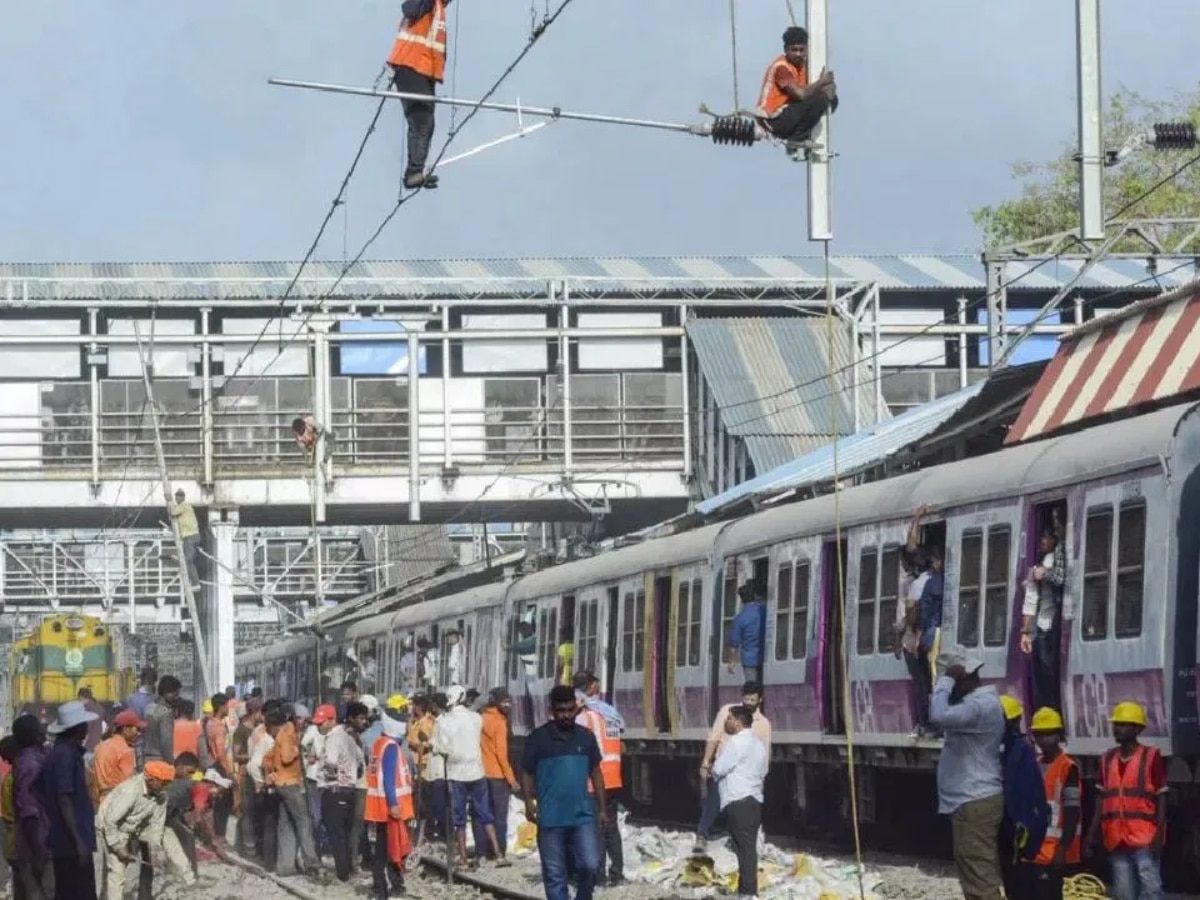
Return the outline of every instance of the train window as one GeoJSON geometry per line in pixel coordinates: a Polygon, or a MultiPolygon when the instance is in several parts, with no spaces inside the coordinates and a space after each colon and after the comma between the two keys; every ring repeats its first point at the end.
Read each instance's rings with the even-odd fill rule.
{"type": "Polygon", "coordinates": [[[788,659],[793,596],[793,569],[791,563],[780,565],[777,571],[776,590],[775,648],[774,655],[775,660],[779,661],[788,659]]]}
{"type": "Polygon", "coordinates": [[[1011,529],[1005,525],[990,528],[987,533],[986,560],[986,581],[984,591],[984,607],[983,642],[986,647],[1002,647],[1007,643],[1008,623],[1008,601],[1011,594],[1009,587],[1009,564],[1011,541],[1011,529]]]}
{"type": "Polygon", "coordinates": [[[676,665],[680,667],[698,665],[700,656],[700,634],[702,598],[702,583],[698,578],[690,582],[680,581],[676,635],[676,665]]]}
{"type": "Polygon", "coordinates": [[[579,606],[575,643],[576,661],[579,671],[596,672],[598,660],[598,600],[584,600],[579,606]]]}
{"type": "Polygon", "coordinates": [[[868,547],[861,552],[859,570],[858,615],[856,650],[859,655],[870,654],[874,651],[878,564],[878,549],[868,547]]]}
{"type": "Polygon", "coordinates": [[[732,563],[726,566],[723,587],[721,623],[721,635],[720,648],[729,647],[729,639],[733,621],[736,615],[738,602],[737,591],[737,580],[736,565],[732,563]]]}
{"type": "Polygon", "coordinates": [[[959,600],[957,639],[960,646],[967,647],[977,647],[980,639],[980,629],[979,624],[982,588],[983,554],[983,532],[976,530],[965,532],[962,536],[958,594],[959,600]]]}
{"type": "Polygon", "coordinates": [[[811,568],[809,562],[797,562],[793,582],[793,611],[791,627],[792,632],[790,653],[791,659],[803,659],[807,656],[808,623],[810,596],[811,568]]]}
{"type": "Polygon", "coordinates": [[[692,609],[689,640],[688,666],[696,666],[700,664],[701,654],[701,640],[703,609],[703,581],[698,578],[693,580],[691,590],[692,609]]]}
{"type": "Polygon", "coordinates": [[[896,611],[899,599],[900,583],[900,548],[892,547],[884,550],[881,559],[880,588],[877,615],[877,637],[876,652],[892,652],[894,642],[896,611]]]}
{"type": "Polygon", "coordinates": [[[1111,505],[1089,509],[1085,525],[1082,620],[1081,638],[1086,641],[1104,640],[1107,636],[1109,595],[1111,581],[1110,572],[1113,529],[1113,511],[1111,505]]]}
{"type": "Polygon", "coordinates": [[[809,597],[810,566],[806,561],[780,566],[777,575],[775,656],[776,661],[805,658],[807,649],[807,625],[809,597]]]}
{"type": "Polygon", "coordinates": [[[554,678],[555,672],[558,626],[558,612],[556,608],[540,610],[537,639],[538,645],[538,678],[554,678]]]}
{"type": "Polygon", "coordinates": [[[641,672],[644,666],[644,637],[645,593],[643,589],[635,593],[627,592],[624,596],[622,622],[622,672],[641,672]]]}
{"type": "Polygon", "coordinates": [[[1142,503],[1122,505],[1119,513],[1116,561],[1116,592],[1114,633],[1117,638],[1128,638],[1140,636],[1142,632],[1146,520],[1146,508],[1142,503]]]}

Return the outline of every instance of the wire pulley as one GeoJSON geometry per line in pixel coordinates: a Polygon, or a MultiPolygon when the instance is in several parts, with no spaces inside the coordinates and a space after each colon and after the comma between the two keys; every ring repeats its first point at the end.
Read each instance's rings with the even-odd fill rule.
{"type": "Polygon", "coordinates": [[[711,136],[714,143],[720,145],[730,145],[753,146],[757,138],[757,127],[755,121],[748,117],[736,115],[716,116],[711,125],[711,136]]]}

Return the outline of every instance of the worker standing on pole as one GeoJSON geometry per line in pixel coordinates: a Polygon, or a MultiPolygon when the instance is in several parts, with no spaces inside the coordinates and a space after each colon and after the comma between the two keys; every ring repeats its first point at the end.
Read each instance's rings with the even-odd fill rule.
{"type": "Polygon", "coordinates": [[[201,587],[197,564],[197,557],[200,549],[201,535],[195,511],[182,489],[177,489],[174,494],[174,503],[169,506],[170,515],[177,520],[178,527],[184,550],[184,562],[186,566],[192,590],[197,591],[201,587]]]}
{"type": "MultiPolygon", "coordinates": [[[[446,8],[452,0],[405,0],[402,5],[403,18],[388,61],[393,70],[393,83],[397,92],[435,97],[437,83],[443,81],[447,52],[446,8]]],[[[407,164],[404,179],[405,189],[437,188],[438,176],[425,170],[435,125],[435,103],[404,98],[402,102],[407,123],[407,164]]]]}

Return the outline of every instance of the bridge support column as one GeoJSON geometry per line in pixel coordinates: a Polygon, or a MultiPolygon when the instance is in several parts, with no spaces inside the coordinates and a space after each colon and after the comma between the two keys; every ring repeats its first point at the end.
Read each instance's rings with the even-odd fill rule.
{"type": "Polygon", "coordinates": [[[202,617],[210,659],[201,662],[208,667],[215,690],[221,690],[234,683],[236,607],[234,597],[234,580],[237,564],[235,542],[238,525],[238,513],[236,509],[212,509],[208,522],[212,533],[213,557],[209,562],[212,571],[208,583],[208,597],[202,617]]]}

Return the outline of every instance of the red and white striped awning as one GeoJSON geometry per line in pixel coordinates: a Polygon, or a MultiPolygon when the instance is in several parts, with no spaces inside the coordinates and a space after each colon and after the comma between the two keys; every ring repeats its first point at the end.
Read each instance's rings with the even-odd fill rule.
{"type": "Polygon", "coordinates": [[[1163,402],[1200,389],[1200,281],[1185,287],[1138,303],[1088,322],[1064,338],[1007,436],[1006,444],[1030,440],[1094,418],[1163,402]]]}

